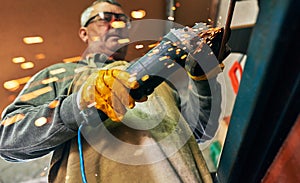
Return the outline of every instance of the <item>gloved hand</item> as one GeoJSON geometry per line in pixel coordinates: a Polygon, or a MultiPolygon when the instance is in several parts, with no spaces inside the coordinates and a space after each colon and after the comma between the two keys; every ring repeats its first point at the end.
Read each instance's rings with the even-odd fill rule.
{"type": "Polygon", "coordinates": [[[90,76],[88,78],[84,84],[82,89],[81,96],[81,106],[85,105],[86,106],[90,104],[95,104],[94,106],[98,109],[102,111],[112,120],[116,122],[120,122],[126,112],[126,108],[133,108],[135,105],[135,101],[129,94],[130,89],[135,89],[139,87],[138,83],[135,79],[130,77],[129,73],[125,71],[120,70],[116,69],[110,69],[108,70],[100,70],[94,73],[90,76]]]}
{"type": "Polygon", "coordinates": [[[223,61],[230,53],[230,49],[227,43],[224,52],[220,54],[220,50],[224,29],[222,28],[211,28],[202,31],[198,36],[202,39],[202,43],[198,47],[195,52],[199,52],[195,54],[191,53],[188,57],[186,61],[185,67],[190,77],[195,80],[206,80],[217,75],[224,67],[223,61]],[[205,49],[204,44],[209,46],[205,49]],[[218,59],[219,54],[220,55],[222,56],[218,59]],[[202,63],[200,66],[198,62],[202,63]]]}

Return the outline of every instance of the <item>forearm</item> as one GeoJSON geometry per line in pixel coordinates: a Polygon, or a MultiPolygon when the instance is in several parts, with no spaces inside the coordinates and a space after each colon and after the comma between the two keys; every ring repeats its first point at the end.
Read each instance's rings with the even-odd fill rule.
{"type": "Polygon", "coordinates": [[[63,104],[54,108],[50,107],[48,102],[43,105],[37,106],[30,106],[28,105],[15,103],[8,108],[0,125],[0,155],[6,159],[15,161],[36,158],[44,155],[50,152],[58,146],[76,135],[76,122],[73,121],[74,124],[70,124],[70,120],[67,121],[61,118],[61,113],[72,112],[72,106],[64,106],[64,101],[71,100],[67,96],[63,96],[56,99],[57,102],[63,104]],[[18,119],[14,119],[14,117],[18,117],[18,119]]]}
{"type": "Polygon", "coordinates": [[[48,68],[36,74],[26,85],[14,102],[6,108],[2,115],[0,127],[0,155],[9,160],[19,160],[30,159],[42,156],[50,152],[58,146],[73,137],[77,135],[76,131],[78,127],[74,114],[79,114],[77,105],[74,106],[73,102],[75,93],[70,95],[68,91],[72,83],[74,76],[74,69],[77,65],[71,65],[59,64],[48,68]],[[43,83],[44,80],[53,77],[49,72],[53,70],[60,69],[64,68],[66,72],[62,74],[54,75],[59,79],[55,82],[52,82],[47,84],[43,83]],[[38,93],[41,91],[46,91],[44,92],[38,93]]]}

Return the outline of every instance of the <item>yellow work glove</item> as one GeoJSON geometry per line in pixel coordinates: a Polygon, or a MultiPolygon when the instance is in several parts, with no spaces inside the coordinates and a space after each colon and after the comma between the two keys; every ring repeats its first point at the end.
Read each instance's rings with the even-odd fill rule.
{"type": "Polygon", "coordinates": [[[139,86],[138,82],[130,77],[130,74],[125,71],[120,70],[116,69],[111,69],[107,70],[100,70],[94,73],[90,76],[88,78],[84,84],[82,89],[81,96],[81,106],[94,105],[98,109],[102,111],[112,120],[116,122],[120,122],[123,118],[123,117],[127,110],[126,108],[133,108],[135,105],[135,101],[129,94],[129,90],[138,88],[139,86]]]}

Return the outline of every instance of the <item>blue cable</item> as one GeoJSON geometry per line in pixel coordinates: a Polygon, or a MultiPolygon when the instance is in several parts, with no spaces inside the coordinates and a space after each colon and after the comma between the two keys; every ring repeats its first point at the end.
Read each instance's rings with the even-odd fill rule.
{"type": "Polygon", "coordinates": [[[80,166],[82,181],[83,183],[87,183],[87,181],[85,173],[84,163],[84,159],[82,150],[81,135],[81,130],[82,126],[81,124],[78,130],[78,147],[80,162],[80,166]]]}

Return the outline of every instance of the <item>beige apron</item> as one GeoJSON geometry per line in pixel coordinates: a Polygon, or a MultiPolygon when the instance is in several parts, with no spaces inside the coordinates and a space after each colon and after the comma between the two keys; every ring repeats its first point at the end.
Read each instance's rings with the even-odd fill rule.
{"type": "MultiPolygon", "coordinates": [[[[167,84],[161,84],[149,98],[147,102],[138,104],[134,109],[128,111],[124,118],[124,123],[115,123],[108,120],[101,127],[93,128],[87,128],[83,133],[83,150],[85,166],[85,172],[88,183],[133,183],[137,182],[158,183],[169,183],[184,182],[189,183],[212,182],[211,176],[196,142],[187,124],[181,116],[171,89],[167,84]]],[[[60,183],[81,183],[81,175],[77,139],[73,139],[63,147],[55,152],[53,156],[49,178],[49,182],[60,183]]]]}

